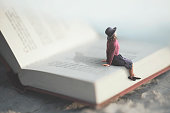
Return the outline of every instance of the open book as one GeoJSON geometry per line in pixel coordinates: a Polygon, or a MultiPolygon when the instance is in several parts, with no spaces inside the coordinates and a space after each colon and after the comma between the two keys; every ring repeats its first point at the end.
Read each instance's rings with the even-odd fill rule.
{"type": "Polygon", "coordinates": [[[34,89],[57,94],[62,95],[95,105],[99,105],[104,103],[113,97],[121,96],[132,90],[151,79],[170,69],[170,48],[169,46],[154,44],[150,44],[142,42],[118,39],[120,44],[120,53],[125,57],[132,60],[134,64],[134,73],[143,79],[136,81],[130,81],[127,77],[129,76],[127,70],[123,67],[112,66],[108,67],[102,66],[101,60],[106,58],[106,38],[101,37],[88,25],[82,22],[57,20],[53,17],[33,12],[20,10],[16,8],[7,7],[0,9],[0,29],[1,33],[0,40],[0,54],[10,66],[14,72],[18,74],[19,79],[23,86],[29,89],[34,89]]]}

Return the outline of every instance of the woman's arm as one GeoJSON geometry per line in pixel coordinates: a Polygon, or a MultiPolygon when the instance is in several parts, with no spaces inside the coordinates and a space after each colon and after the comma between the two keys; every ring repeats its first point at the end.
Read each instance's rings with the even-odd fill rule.
{"type": "Polygon", "coordinates": [[[114,50],[110,50],[108,54],[108,60],[107,62],[110,66],[112,63],[112,61],[114,57],[114,50]]]}
{"type": "Polygon", "coordinates": [[[115,48],[114,45],[114,41],[112,39],[111,42],[107,43],[107,48],[106,52],[107,56],[107,61],[106,59],[107,63],[108,64],[102,64],[105,66],[110,66],[112,63],[112,61],[114,57],[114,52],[115,48]]]}

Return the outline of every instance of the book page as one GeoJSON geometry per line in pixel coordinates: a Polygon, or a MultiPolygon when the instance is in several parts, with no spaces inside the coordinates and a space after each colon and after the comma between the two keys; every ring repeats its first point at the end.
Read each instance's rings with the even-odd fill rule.
{"type": "MultiPolygon", "coordinates": [[[[123,67],[118,66],[114,66],[106,67],[102,66],[103,62],[101,62],[101,60],[106,59],[106,40],[102,39],[100,39],[88,44],[89,45],[81,46],[79,48],[73,49],[70,51],[65,53],[59,54],[47,59],[40,62],[37,62],[29,66],[23,68],[39,71],[46,72],[56,74],[62,76],[70,77],[71,78],[83,80],[88,81],[94,81],[101,77],[110,75],[117,71],[121,69],[126,69],[123,67]]],[[[156,51],[160,49],[163,46],[159,45],[155,46],[150,44],[125,40],[119,40],[120,46],[120,54],[124,57],[133,61],[133,63],[134,63],[142,59],[156,51]]]]}
{"type": "Polygon", "coordinates": [[[51,15],[49,15],[40,11],[32,9],[28,6],[25,6],[28,4],[21,4],[22,6],[21,8],[20,5],[15,5],[11,3],[9,5],[2,2],[0,6],[0,29],[5,38],[13,52],[21,67],[21,68],[34,62],[41,60],[50,56],[54,54],[68,50],[71,48],[75,48],[75,47],[89,42],[95,39],[97,35],[95,31],[87,24],[83,22],[71,20],[72,21],[67,21],[58,19],[55,17],[51,15]]]}

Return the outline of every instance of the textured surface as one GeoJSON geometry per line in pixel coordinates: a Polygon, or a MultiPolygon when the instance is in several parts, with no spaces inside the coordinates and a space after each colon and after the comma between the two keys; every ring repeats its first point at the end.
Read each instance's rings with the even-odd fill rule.
{"type": "Polygon", "coordinates": [[[170,103],[169,104],[170,98],[170,71],[154,79],[147,84],[143,85],[134,91],[125,95],[115,102],[111,103],[102,109],[96,110],[75,102],[66,100],[51,96],[32,92],[22,93],[17,92],[10,82],[9,81],[6,75],[6,70],[2,64],[0,62],[0,113],[54,113],[61,113],[65,112],[72,113],[113,113],[130,113],[134,112],[143,113],[148,113],[152,112],[157,113],[169,113],[170,111],[170,107],[169,109],[170,103]]]}

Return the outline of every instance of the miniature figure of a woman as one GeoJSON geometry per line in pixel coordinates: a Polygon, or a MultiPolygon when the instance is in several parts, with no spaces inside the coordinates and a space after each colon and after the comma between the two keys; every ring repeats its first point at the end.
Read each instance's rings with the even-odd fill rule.
{"type": "Polygon", "coordinates": [[[107,66],[113,65],[116,66],[122,66],[126,67],[129,71],[130,76],[128,78],[131,80],[135,81],[136,79],[140,79],[142,78],[135,77],[135,76],[133,72],[133,65],[132,61],[123,57],[119,54],[119,49],[120,47],[115,33],[116,29],[116,27],[113,28],[109,27],[105,30],[105,32],[107,36],[107,48],[106,52],[107,58],[106,60],[103,60],[103,62],[107,62],[107,63],[102,65],[107,66]]]}

